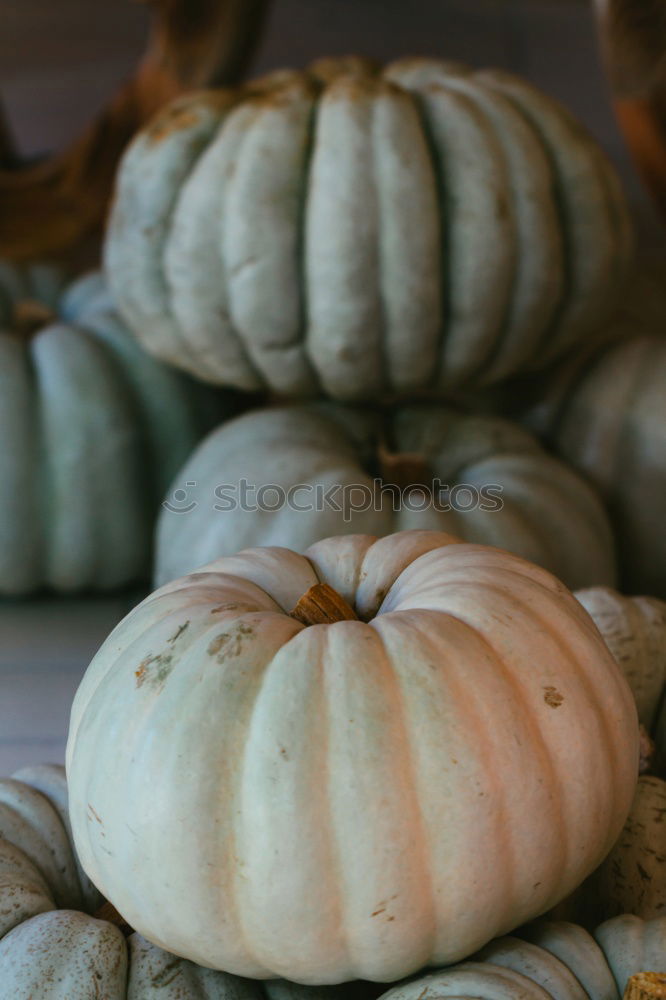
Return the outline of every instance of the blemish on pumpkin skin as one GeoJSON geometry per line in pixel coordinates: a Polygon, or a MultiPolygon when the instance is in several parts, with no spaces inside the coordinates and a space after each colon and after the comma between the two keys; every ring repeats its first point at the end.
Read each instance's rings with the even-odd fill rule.
{"type": "Polygon", "coordinates": [[[172,134],[196,124],[199,116],[189,108],[174,107],[164,112],[153,125],[147,129],[146,136],[149,142],[156,145],[172,134]]]}
{"type": "Polygon", "coordinates": [[[171,672],[173,668],[173,655],[170,653],[161,653],[156,655],[150,655],[144,658],[135,672],[135,683],[137,688],[143,687],[144,683],[149,683],[155,688],[161,688],[171,672]]]}
{"type": "Polygon", "coordinates": [[[170,644],[174,644],[187,629],[190,624],[189,620],[179,626],[174,635],[170,637],[167,641],[170,644]]]}
{"type": "Polygon", "coordinates": [[[217,662],[221,664],[228,658],[233,658],[239,656],[245,642],[254,635],[254,628],[241,622],[228,631],[221,633],[212,640],[208,647],[208,654],[212,656],[216,656],[217,662]]]}
{"type": "Polygon", "coordinates": [[[144,134],[147,142],[153,145],[158,145],[171,135],[188,129],[198,123],[201,118],[201,110],[223,110],[230,105],[230,94],[225,91],[218,91],[203,95],[198,95],[196,104],[187,103],[181,104],[177,103],[160,114],[153,124],[147,127],[144,134]]]}
{"type": "Polygon", "coordinates": [[[234,611],[250,611],[257,610],[249,605],[236,603],[224,603],[211,609],[210,614],[220,613],[234,611]]]}
{"type": "Polygon", "coordinates": [[[182,974],[182,966],[180,958],[174,958],[159,972],[154,975],[151,979],[151,985],[156,988],[161,988],[171,984],[182,974]]]}
{"type": "Polygon", "coordinates": [[[563,703],[564,699],[563,695],[559,693],[554,686],[544,686],[544,701],[549,707],[558,708],[563,703]]]}
{"type": "Polygon", "coordinates": [[[95,810],[89,802],[87,805],[88,811],[93,815],[88,817],[91,821],[93,817],[100,825],[103,825],[103,821],[95,810]]]}

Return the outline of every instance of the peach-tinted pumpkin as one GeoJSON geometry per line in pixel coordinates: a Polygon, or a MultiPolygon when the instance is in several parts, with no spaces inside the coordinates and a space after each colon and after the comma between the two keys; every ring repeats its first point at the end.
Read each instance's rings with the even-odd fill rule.
{"type": "Polygon", "coordinates": [[[630,690],[589,616],[562,584],[545,571],[510,554],[424,530],[384,537],[343,536],[316,543],[303,556],[281,548],[248,549],[169,584],[145,600],[115,629],[90,665],[73,704],[67,754],[73,834],[84,868],[128,921],[148,939],[196,962],[256,978],[277,976],[322,985],[356,978],[390,981],[428,964],[460,960],[491,938],[550,908],[598,865],[619,834],[633,797],[638,761],[637,717],[630,690]]]}

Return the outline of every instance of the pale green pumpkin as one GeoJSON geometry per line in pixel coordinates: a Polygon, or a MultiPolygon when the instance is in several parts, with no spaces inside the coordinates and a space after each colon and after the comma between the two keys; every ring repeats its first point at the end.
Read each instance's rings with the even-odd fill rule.
{"type": "Polygon", "coordinates": [[[229,398],[200,386],[147,356],[128,332],[115,311],[101,275],[93,274],[66,288],[59,273],[44,267],[17,269],[4,264],[0,268],[0,595],[24,595],[44,587],[60,592],[113,589],[144,577],[149,564],[153,520],[166,485],[204,432],[231,409],[229,398]]]}
{"type": "Polygon", "coordinates": [[[276,975],[313,985],[357,978],[388,982],[430,965],[460,960],[494,937],[548,910],[598,866],[617,838],[631,806],[638,768],[638,721],[630,689],[589,616],[562,584],[544,570],[499,549],[470,544],[435,531],[404,531],[382,538],[357,534],[319,540],[302,555],[283,547],[246,549],[170,583],[139,604],[114,631],[89,666],[73,704],[67,750],[72,827],[83,867],[133,926],[151,940],[195,961],[256,978],[276,975]]]}
{"type": "Polygon", "coordinates": [[[284,545],[302,551],[323,536],[364,532],[383,534],[414,527],[445,531],[471,541],[502,547],[546,567],[571,587],[614,582],[615,573],[613,541],[605,512],[593,491],[575,473],[543,451],[533,437],[517,425],[501,419],[473,416],[431,404],[399,407],[385,414],[329,406],[302,406],[251,412],[217,429],[198,448],[174,480],[158,524],[155,580],[159,585],[243,546],[284,545]],[[241,483],[256,487],[278,486],[283,500],[275,509],[269,509],[281,496],[268,489],[262,496],[250,492],[244,502],[241,483]],[[450,509],[433,503],[434,494],[447,485],[452,490],[450,509]],[[420,487],[397,496],[395,490],[378,488],[396,483],[420,487]]]}
{"type": "Polygon", "coordinates": [[[658,327],[649,309],[656,306],[649,299],[643,312],[643,322],[622,320],[612,330],[624,337],[620,342],[564,364],[533,386],[510,386],[498,405],[506,412],[519,404],[523,421],[536,430],[560,457],[569,463],[595,487],[608,508],[617,540],[623,590],[666,598],[666,534],[663,529],[664,503],[666,486],[666,341],[661,332],[666,314],[658,298],[661,315],[658,327]],[[627,340],[626,333],[641,334],[627,340]],[[652,332],[642,332],[647,325],[652,332]]]}
{"type": "Polygon", "coordinates": [[[10,779],[0,780],[0,1000],[201,1000],[343,1000],[361,995],[354,983],[343,989],[314,989],[277,981],[258,983],[197,966],[151,944],[134,932],[126,939],[120,928],[97,913],[104,901],[81,870],[71,842],[64,768],[52,765],[25,767],[10,779]]]}
{"type": "Polygon", "coordinates": [[[342,59],[316,64],[305,72],[279,71],[237,90],[197,93],[172,104],[135,138],[122,162],[106,245],[106,269],[123,316],[148,351],[210,382],[295,396],[325,394],[345,402],[427,393],[438,395],[462,384],[485,384],[544,364],[588,336],[607,314],[621,288],[633,246],[628,215],[615,172],[596,143],[563,108],[523,80],[499,71],[474,72],[462,65],[431,59],[400,60],[377,73],[360,60],[342,59]]]}
{"type": "Polygon", "coordinates": [[[596,587],[578,591],[576,595],[593,619],[628,681],[635,697],[640,721],[656,745],[651,768],[653,772],[666,778],[666,602],[650,597],[626,597],[609,588],[596,587]]]}
{"type": "Polygon", "coordinates": [[[592,934],[576,924],[561,922],[540,922],[522,929],[516,937],[505,937],[494,941],[465,963],[426,975],[397,986],[385,993],[380,1000],[443,1000],[448,997],[483,998],[487,1000],[621,1000],[630,977],[641,972],[666,972],[666,917],[645,921],[629,914],[602,923],[592,934]]]}

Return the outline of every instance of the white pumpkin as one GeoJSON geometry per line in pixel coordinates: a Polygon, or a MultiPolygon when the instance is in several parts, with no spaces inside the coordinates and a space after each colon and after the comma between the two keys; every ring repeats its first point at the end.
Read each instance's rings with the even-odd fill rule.
{"type": "Polygon", "coordinates": [[[122,314],[148,351],[210,382],[252,390],[264,387],[288,396],[327,394],[344,402],[426,392],[437,395],[461,384],[485,384],[550,361],[584,338],[606,317],[623,283],[633,245],[626,207],[615,173],[598,146],[562,107],[521,79],[499,71],[474,72],[461,65],[429,59],[401,60],[376,73],[358,59],[318,63],[306,72],[280,71],[238,90],[200,93],[175,102],[135,139],[122,162],[106,245],[106,268],[122,314]]]}
{"type": "MultiPolygon", "coordinates": [[[[666,340],[662,335],[664,312],[658,332],[641,335],[601,349],[589,356],[563,365],[533,389],[533,403],[524,408],[523,420],[536,429],[555,450],[595,487],[608,508],[617,539],[623,590],[632,593],[647,593],[666,599],[666,535],[663,530],[663,513],[666,482],[666,340]]],[[[520,386],[512,386],[506,394],[526,403],[520,386]]]]}
{"type": "Polygon", "coordinates": [[[646,971],[666,971],[666,917],[647,922],[627,914],[601,924],[592,935],[582,927],[567,922],[540,922],[522,929],[517,937],[504,937],[491,943],[468,962],[423,976],[395,987],[383,995],[382,1000],[443,1000],[447,997],[481,997],[485,1000],[621,1000],[630,977],[646,971]]]}
{"type": "Polygon", "coordinates": [[[596,587],[578,591],[575,595],[592,617],[628,681],[636,701],[640,721],[654,741],[656,748],[653,770],[666,775],[666,602],[651,597],[625,597],[610,588],[596,587]]]}
{"type": "Polygon", "coordinates": [[[247,546],[281,544],[302,552],[320,537],[361,532],[384,534],[413,527],[441,530],[474,542],[502,547],[547,568],[571,587],[614,582],[614,544],[605,513],[590,488],[568,468],[542,451],[535,439],[516,424],[496,418],[472,416],[434,405],[404,406],[385,414],[331,406],[303,406],[253,411],[215,430],[196,450],[174,480],[158,522],[155,579],[158,586],[209,561],[247,546]],[[263,488],[263,493],[248,491],[244,501],[241,484],[263,488]],[[400,496],[391,487],[394,483],[403,489],[400,496]],[[438,494],[447,486],[451,496],[438,494]]]}
{"type": "Polygon", "coordinates": [[[333,983],[355,978],[389,981],[432,963],[456,961],[495,936],[550,908],[596,867],[616,840],[631,805],[638,767],[638,719],[629,688],[588,615],[562,584],[545,571],[501,550],[463,543],[438,532],[408,531],[387,537],[343,536],[316,543],[303,556],[284,548],[253,549],[222,559],[161,589],[141,603],[112,633],[90,665],[73,704],[67,754],[73,834],[84,868],[128,921],[150,940],[194,961],[253,977],[282,976],[303,983],[333,983]]]}
{"type": "Polygon", "coordinates": [[[11,779],[0,780],[0,1000],[320,1000],[355,997],[359,989],[352,983],[342,991],[304,988],[285,982],[252,983],[224,973],[202,968],[159,949],[131,930],[127,942],[120,928],[106,918],[102,898],[79,867],[71,843],[64,769],[51,764],[24,768],[11,779]]]}
{"type": "Polygon", "coordinates": [[[666,782],[654,776],[641,776],[639,780],[632,809],[621,835],[608,856],[600,867],[582,887],[580,895],[588,895],[591,902],[596,902],[597,912],[611,917],[624,912],[632,913],[647,919],[666,915],[666,782]]]}
{"type": "Polygon", "coordinates": [[[166,486],[203,433],[232,408],[230,402],[160,364],[143,352],[119,319],[100,275],[84,277],[67,289],[58,273],[45,267],[18,269],[0,265],[0,595],[24,595],[44,587],[61,592],[113,589],[144,577],[149,566],[152,523],[166,486]]]}

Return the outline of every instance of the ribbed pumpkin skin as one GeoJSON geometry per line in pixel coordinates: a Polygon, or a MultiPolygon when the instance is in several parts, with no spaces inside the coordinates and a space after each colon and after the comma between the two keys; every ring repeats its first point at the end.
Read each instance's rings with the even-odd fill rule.
{"type": "Polygon", "coordinates": [[[664,817],[666,813],[666,782],[653,775],[642,775],[639,779],[631,810],[621,834],[610,852],[596,871],[577,888],[574,893],[555,908],[551,915],[554,919],[572,920],[590,927],[605,917],[613,917],[623,913],[629,913],[647,919],[663,916],[666,909],[666,841],[664,835],[664,817]]]}
{"type": "Polygon", "coordinates": [[[666,951],[666,917],[645,921],[630,915],[623,915],[601,924],[592,935],[579,925],[563,922],[539,922],[522,929],[519,937],[505,937],[492,942],[469,962],[429,974],[392,988],[380,1000],[440,1000],[447,997],[481,997],[490,1000],[621,1000],[628,979],[638,972],[663,970],[666,951]]]}
{"type": "Polygon", "coordinates": [[[211,382],[296,396],[326,394],[343,402],[444,391],[454,386],[486,384],[548,362],[599,326],[622,286],[632,245],[628,215],[615,173],[596,144],[560,106],[522,80],[498,71],[473,72],[457,64],[422,59],[398,61],[376,74],[355,60],[329,61],[306,72],[277,72],[240,90],[196,94],[171,106],[134,140],[122,163],[106,246],[106,267],[121,313],[150,352],[211,382]]]}
{"type": "Polygon", "coordinates": [[[598,352],[582,367],[577,365],[557,374],[541,389],[541,401],[528,420],[538,425],[558,453],[593,484],[608,507],[617,537],[624,591],[666,597],[666,536],[663,530],[663,510],[666,491],[666,340],[660,335],[644,335],[598,352]]]}
{"type": "Polygon", "coordinates": [[[20,596],[47,587],[59,592],[114,589],[144,577],[149,566],[152,526],[161,495],[175,472],[206,430],[232,408],[226,400],[157,362],[141,350],[115,312],[101,276],[91,274],[66,289],[57,273],[45,267],[20,271],[3,264],[0,277],[0,595],[20,596]],[[56,319],[27,339],[11,331],[12,317],[17,302],[37,301],[53,310],[56,319]]]}
{"type": "MultiPolygon", "coordinates": [[[[642,775],[639,779],[631,811],[616,844],[600,866],[572,895],[555,909],[555,917],[575,920],[591,927],[601,919],[627,912],[649,920],[666,913],[666,835],[664,824],[666,813],[666,783],[657,776],[642,775]]],[[[630,685],[637,706],[639,719],[656,743],[656,753],[651,770],[661,775],[666,761],[666,603],[655,598],[643,597],[626,597],[611,589],[598,587],[579,591],[574,594],[591,616],[630,685]]]]}
{"type": "MultiPolygon", "coordinates": [[[[362,532],[381,534],[412,528],[442,530],[472,542],[502,547],[549,570],[571,587],[614,582],[614,543],[605,512],[590,487],[563,464],[545,453],[531,436],[516,424],[496,418],[470,416],[432,404],[398,407],[384,415],[329,406],[304,406],[256,411],[237,418],[213,432],[192,455],[171,485],[170,496],[181,490],[196,507],[183,513],[183,505],[172,504],[161,512],[157,532],[155,582],[159,586],[214,559],[251,546],[281,544],[301,552],[321,537],[362,532]],[[381,473],[382,445],[388,443],[397,456],[420,456],[430,481],[454,489],[464,485],[477,491],[477,501],[470,510],[411,506],[386,488],[368,510],[359,509],[362,496],[352,485],[374,490],[375,477],[381,473]],[[258,495],[248,493],[250,504],[241,505],[241,482],[258,487],[275,484],[294,500],[273,511],[250,509],[258,495]],[[484,490],[497,486],[502,509],[494,509],[484,490]],[[232,510],[216,490],[224,485],[237,487],[226,495],[237,502],[232,510]],[[330,504],[317,501],[317,490],[330,492],[330,504]]],[[[277,493],[266,492],[265,504],[274,504],[277,493]]]]}
{"type": "MultiPolygon", "coordinates": [[[[323,1000],[329,993],[283,982],[251,983],[225,973],[198,967],[153,945],[134,932],[126,942],[117,926],[89,914],[96,912],[103,900],[79,867],[72,848],[67,807],[67,790],[64,769],[54,765],[39,765],[22,769],[11,779],[0,779],[0,1000],[214,1000],[323,1000]]],[[[357,984],[349,984],[337,997],[347,999],[359,996],[357,984]]]]}
{"type": "Polygon", "coordinates": [[[597,912],[613,916],[623,912],[632,913],[647,919],[666,915],[666,835],[664,831],[664,820],[666,816],[666,782],[656,777],[642,776],[639,780],[632,809],[621,835],[608,857],[581,890],[582,895],[589,893],[590,900],[597,903],[597,912]]]}
{"type": "Polygon", "coordinates": [[[351,535],[316,543],[303,557],[285,549],[251,549],[162,588],[136,608],[114,631],[88,668],[73,705],[67,755],[74,840],[86,871],[144,936],[195,961],[256,978],[278,975],[304,983],[334,983],[356,978],[388,982],[431,963],[455,962],[491,938],[552,907],[601,861],[621,830],[632,800],[638,761],[637,721],[631,693],[588,615],[563,586],[545,571],[499,550],[465,544],[440,533],[410,531],[379,539],[351,535]],[[307,628],[285,613],[318,581],[326,581],[354,606],[361,620],[307,628]]]}
{"type": "Polygon", "coordinates": [[[666,687],[666,602],[650,597],[626,597],[610,588],[596,587],[578,591],[575,596],[586,609],[599,629],[608,647],[620,666],[634,694],[640,721],[655,738],[666,687]]]}

